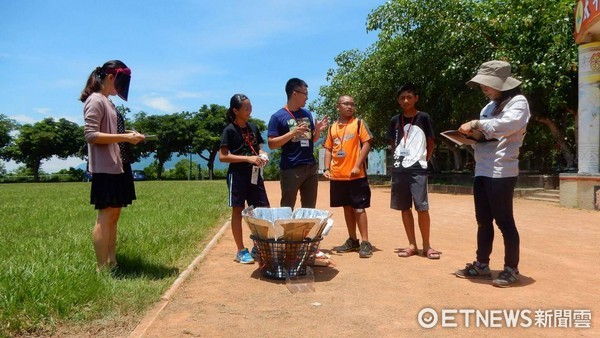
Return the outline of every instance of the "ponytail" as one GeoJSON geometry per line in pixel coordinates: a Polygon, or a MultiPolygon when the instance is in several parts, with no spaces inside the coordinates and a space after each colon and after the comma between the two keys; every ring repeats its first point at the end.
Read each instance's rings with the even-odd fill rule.
{"type": "Polygon", "coordinates": [[[103,79],[101,67],[96,67],[89,76],[85,86],[80,96],[80,101],[85,102],[92,93],[101,91],[102,87],[102,83],[101,80],[103,79]]]}
{"type": "Polygon", "coordinates": [[[103,86],[103,81],[107,74],[105,70],[116,68],[125,68],[127,67],[122,61],[118,60],[112,60],[107,62],[101,67],[96,67],[91,73],[88,78],[85,86],[82,92],[79,99],[81,102],[85,102],[89,96],[93,93],[101,91],[103,86]]]}
{"type": "Polygon", "coordinates": [[[235,120],[235,114],[233,110],[234,109],[233,107],[229,107],[227,111],[227,115],[226,116],[227,120],[229,123],[233,123],[235,120]]]}

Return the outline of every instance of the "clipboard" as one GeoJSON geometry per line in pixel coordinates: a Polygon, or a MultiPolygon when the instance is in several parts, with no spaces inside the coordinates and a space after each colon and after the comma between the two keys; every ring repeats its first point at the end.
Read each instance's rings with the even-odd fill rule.
{"type": "Polygon", "coordinates": [[[463,134],[456,130],[450,130],[440,133],[440,134],[460,146],[465,145],[473,145],[477,143],[487,142],[494,141],[499,141],[496,139],[486,139],[481,131],[475,130],[473,136],[463,134]]]}

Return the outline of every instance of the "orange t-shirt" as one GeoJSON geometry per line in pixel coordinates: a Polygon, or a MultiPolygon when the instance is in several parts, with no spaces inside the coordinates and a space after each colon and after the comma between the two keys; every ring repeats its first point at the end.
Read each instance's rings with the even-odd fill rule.
{"type": "Polygon", "coordinates": [[[332,155],[329,167],[331,180],[352,180],[365,177],[366,175],[364,165],[360,167],[360,174],[351,178],[350,174],[352,169],[355,165],[360,153],[362,143],[368,142],[372,139],[372,135],[363,120],[361,123],[360,130],[358,130],[358,123],[359,119],[352,117],[350,121],[345,124],[341,124],[337,121],[330,127],[323,147],[331,151],[332,155]],[[345,153],[345,157],[339,155],[345,153]]]}

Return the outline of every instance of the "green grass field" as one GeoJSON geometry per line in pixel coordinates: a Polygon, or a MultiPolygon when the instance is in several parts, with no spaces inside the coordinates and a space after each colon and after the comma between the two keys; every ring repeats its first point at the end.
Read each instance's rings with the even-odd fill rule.
{"type": "Polygon", "coordinates": [[[90,183],[1,184],[0,192],[0,336],[27,335],[50,335],[59,327],[83,327],[97,323],[109,324],[126,319],[137,318],[167,290],[180,272],[184,270],[222,224],[230,210],[227,206],[227,190],[225,181],[146,181],[136,183],[137,200],[130,206],[123,209],[118,227],[117,258],[120,266],[116,272],[96,273],[91,233],[96,215],[93,205],[89,204],[90,183]]]}

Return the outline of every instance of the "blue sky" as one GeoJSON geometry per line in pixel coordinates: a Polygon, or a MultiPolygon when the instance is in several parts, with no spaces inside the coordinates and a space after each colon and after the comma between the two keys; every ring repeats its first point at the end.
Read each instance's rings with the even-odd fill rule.
{"type": "MultiPolygon", "coordinates": [[[[335,67],[334,57],[349,49],[365,50],[377,40],[377,32],[366,32],[366,18],[371,11],[383,4],[386,0],[330,0],[308,1],[266,0],[245,1],[241,0],[122,1],[56,0],[3,1],[0,28],[0,113],[22,123],[34,123],[47,117],[64,118],[82,125],[82,105],[78,97],[91,71],[110,59],[121,59],[133,70],[128,103],[113,96],[113,102],[129,107],[133,113],[164,114],[185,111],[196,111],[204,104],[217,104],[228,106],[230,97],[236,93],[246,93],[253,103],[253,117],[268,121],[270,115],[285,104],[284,83],[291,77],[303,78],[309,85],[309,100],[315,99],[320,86],[326,85],[326,70],[335,67]]],[[[53,160],[44,163],[42,167],[48,173],[82,163],[78,158],[65,161],[53,160]]],[[[6,169],[10,171],[19,165],[5,162],[6,169]]]]}

